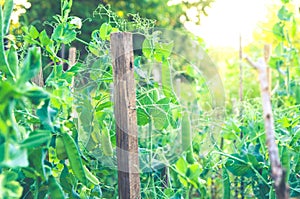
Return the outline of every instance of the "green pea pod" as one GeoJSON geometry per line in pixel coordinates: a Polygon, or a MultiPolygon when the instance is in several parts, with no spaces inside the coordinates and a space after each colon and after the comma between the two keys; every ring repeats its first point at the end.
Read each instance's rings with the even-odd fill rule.
{"type": "Polygon", "coordinates": [[[15,76],[17,78],[19,77],[18,64],[18,58],[16,50],[14,47],[15,46],[13,46],[9,49],[7,58],[8,60],[9,66],[12,72],[15,76]]]}
{"type": "Polygon", "coordinates": [[[26,148],[33,148],[41,146],[41,145],[49,142],[51,138],[51,132],[46,130],[38,130],[31,132],[28,138],[23,141],[20,145],[21,147],[26,148]]]}
{"type": "Polygon", "coordinates": [[[99,185],[100,182],[99,181],[96,176],[91,173],[86,167],[85,165],[84,167],[85,173],[88,180],[95,185],[99,185]]]}
{"type": "Polygon", "coordinates": [[[62,135],[63,141],[70,164],[73,171],[78,180],[80,180],[83,184],[87,185],[87,180],[82,162],[79,152],[79,150],[73,138],[67,133],[63,133],[62,135]]]}
{"type": "Polygon", "coordinates": [[[52,176],[49,176],[48,182],[49,184],[49,192],[50,198],[57,199],[64,199],[65,197],[61,186],[57,183],[56,179],[52,176]]]}
{"type": "Polygon", "coordinates": [[[171,93],[173,89],[172,88],[172,83],[170,70],[169,63],[167,60],[164,60],[162,63],[162,72],[161,72],[162,74],[161,78],[163,90],[163,94],[164,93],[166,97],[171,97],[171,93]]]}
{"type": "Polygon", "coordinates": [[[5,54],[4,43],[4,39],[3,39],[5,34],[4,33],[3,31],[5,27],[3,23],[3,13],[2,6],[0,6],[0,70],[5,73],[8,74],[9,72],[9,67],[7,61],[6,55],[5,54]]]}
{"type": "Polygon", "coordinates": [[[186,159],[188,163],[193,164],[195,160],[194,161],[193,154],[192,141],[191,126],[189,116],[187,112],[185,111],[183,115],[182,122],[182,136],[181,134],[182,142],[182,149],[183,151],[187,151],[187,154],[186,159]]]}
{"type": "Polygon", "coordinates": [[[166,97],[172,100],[173,103],[176,103],[177,101],[176,97],[173,90],[174,90],[173,87],[171,73],[170,69],[170,65],[169,61],[164,59],[162,63],[161,77],[162,87],[163,92],[166,97]]]}
{"type": "Polygon", "coordinates": [[[67,159],[67,154],[64,144],[62,136],[58,135],[56,138],[56,145],[55,150],[56,148],[56,154],[58,159],[63,160],[67,159]]]}
{"type": "Polygon", "coordinates": [[[3,12],[4,16],[2,17],[4,17],[3,22],[3,33],[6,34],[8,33],[10,21],[11,16],[13,9],[13,0],[5,0],[4,8],[3,12]]]}
{"type": "Polygon", "coordinates": [[[191,136],[190,121],[188,113],[186,111],[183,113],[182,122],[182,150],[184,151],[190,148],[190,147],[192,143],[191,136]]]}
{"type": "Polygon", "coordinates": [[[225,167],[223,167],[222,172],[223,170],[222,174],[223,182],[223,199],[230,199],[230,180],[229,175],[225,167]]]}
{"type": "Polygon", "coordinates": [[[101,141],[100,129],[100,125],[99,125],[97,120],[95,119],[93,122],[93,130],[91,134],[91,136],[93,140],[96,144],[99,144],[101,141]]]}
{"type": "Polygon", "coordinates": [[[101,144],[104,155],[108,156],[112,156],[113,154],[112,143],[111,145],[110,135],[107,129],[105,128],[102,129],[101,142],[102,140],[101,144]]]}

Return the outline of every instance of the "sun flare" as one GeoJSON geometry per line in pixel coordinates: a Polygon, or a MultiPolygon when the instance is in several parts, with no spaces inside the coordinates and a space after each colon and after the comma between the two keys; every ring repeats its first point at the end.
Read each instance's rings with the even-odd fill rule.
{"type": "MultiPolygon", "coordinates": [[[[266,0],[263,1],[259,0],[217,0],[212,4],[212,8],[207,10],[208,16],[203,16],[201,19],[201,24],[198,26],[196,26],[192,23],[185,23],[185,27],[193,33],[198,36],[202,37],[206,42],[208,46],[225,47],[233,47],[237,48],[239,40],[239,35],[242,35],[243,43],[248,43],[252,41],[252,33],[255,29],[259,28],[257,25],[258,22],[266,18],[267,10],[269,4],[276,3],[278,1],[266,0]]],[[[189,12],[193,12],[192,10],[189,12]]]]}

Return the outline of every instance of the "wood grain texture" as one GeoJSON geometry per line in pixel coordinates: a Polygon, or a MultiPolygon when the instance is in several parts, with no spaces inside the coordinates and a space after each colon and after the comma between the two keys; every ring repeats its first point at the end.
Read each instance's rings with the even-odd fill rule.
{"type": "Polygon", "coordinates": [[[272,109],[271,99],[269,85],[269,79],[267,69],[268,67],[266,62],[270,54],[270,47],[265,46],[264,51],[265,49],[265,57],[260,59],[255,64],[250,58],[246,58],[249,64],[257,70],[258,72],[260,82],[261,92],[262,103],[264,119],[267,144],[269,155],[271,166],[271,175],[274,181],[274,186],[277,198],[278,199],[289,199],[289,190],[288,186],[285,181],[286,173],[281,164],[278,149],[276,142],[275,135],[275,129],[273,116],[272,109]]]}
{"type": "Polygon", "coordinates": [[[39,73],[37,74],[39,75],[37,75],[31,79],[32,82],[36,84],[36,85],[40,87],[44,87],[43,71],[42,67],[41,66],[39,73]]]}
{"type": "Polygon", "coordinates": [[[119,32],[111,34],[111,50],[114,78],[114,111],[116,122],[117,146],[118,176],[119,199],[133,199],[140,198],[140,183],[139,170],[138,147],[137,121],[136,110],[136,96],[134,76],[134,67],[132,39],[132,33],[123,33],[119,32]]]}

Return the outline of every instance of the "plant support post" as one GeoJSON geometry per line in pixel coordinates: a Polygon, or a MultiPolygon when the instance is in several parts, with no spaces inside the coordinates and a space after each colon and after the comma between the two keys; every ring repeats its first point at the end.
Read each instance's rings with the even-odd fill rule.
{"type": "Polygon", "coordinates": [[[118,183],[119,199],[133,199],[140,198],[140,181],[139,170],[137,126],[136,105],[136,96],[134,76],[133,46],[132,37],[132,33],[119,32],[111,34],[111,51],[113,68],[114,78],[114,111],[116,123],[117,156],[118,168],[118,183]]]}
{"type": "Polygon", "coordinates": [[[285,181],[285,177],[286,173],[281,164],[279,155],[278,148],[275,141],[275,132],[274,121],[272,112],[271,99],[269,89],[269,80],[267,70],[268,67],[266,62],[269,51],[269,47],[265,46],[264,51],[265,49],[265,57],[258,60],[255,64],[250,58],[246,57],[247,62],[258,71],[261,89],[261,94],[263,111],[267,143],[269,154],[271,166],[271,174],[274,181],[274,186],[277,198],[278,199],[289,199],[289,191],[288,186],[285,181]]]}

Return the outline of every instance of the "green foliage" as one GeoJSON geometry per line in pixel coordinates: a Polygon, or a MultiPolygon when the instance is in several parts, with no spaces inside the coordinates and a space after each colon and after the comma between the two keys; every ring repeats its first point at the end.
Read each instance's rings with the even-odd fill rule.
{"type": "MultiPolygon", "coordinates": [[[[114,32],[138,29],[138,34],[142,35],[140,52],[134,59],[136,90],[137,116],[141,179],[141,194],[143,198],[226,198],[233,198],[233,192],[240,188],[240,196],[248,198],[275,198],[272,182],[261,108],[258,102],[258,90],[251,71],[246,68],[245,89],[251,90],[241,105],[230,101],[226,107],[228,114],[217,135],[212,130],[215,126],[207,107],[212,106],[207,100],[212,95],[207,87],[207,83],[193,63],[186,63],[179,58],[176,51],[177,37],[172,41],[163,39],[163,34],[158,31],[151,31],[155,21],[143,18],[136,14],[126,16],[126,12],[146,8],[144,14],[158,20],[158,25],[176,27],[180,26],[177,19],[192,5],[198,5],[203,13],[211,1],[202,1],[194,4],[186,3],[170,6],[166,12],[159,12],[168,1],[143,1],[135,2],[111,1],[112,7],[100,5],[95,12],[101,22],[94,26],[90,26],[88,20],[82,25],[81,19],[71,15],[71,7],[76,15],[80,4],[83,13],[94,2],[84,1],[61,1],[61,14],[54,16],[54,22],[45,30],[41,30],[41,26],[22,26],[24,43],[21,50],[12,40],[4,49],[4,39],[8,29],[11,1],[6,1],[0,10],[0,112],[0,155],[0,194],[4,198],[118,198],[116,163],[116,134],[111,87],[113,80],[113,72],[110,54],[110,34],[114,32]],[[77,56],[77,63],[71,68],[65,69],[71,64],[58,52],[79,41],[89,53],[84,61],[77,56]],[[38,85],[33,80],[42,68],[46,85],[38,85]],[[160,69],[161,80],[156,80],[151,71],[155,66],[160,69]],[[243,107],[243,115],[239,116],[231,110],[239,106],[243,107]],[[80,31],[90,31],[88,40],[80,31]],[[177,80],[182,81],[181,87],[176,85],[177,80]],[[238,181],[238,187],[231,186],[238,181]],[[47,64],[44,60],[52,60],[47,64]],[[111,8],[119,11],[114,13],[111,8]],[[88,26],[94,29],[84,29],[88,26]]],[[[273,24],[272,31],[276,44],[273,55],[269,62],[271,69],[278,72],[278,84],[272,99],[276,129],[276,135],[282,164],[287,172],[286,180],[291,188],[290,197],[299,197],[300,147],[299,112],[300,94],[298,76],[297,21],[289,6],[289,1],[282,1],[283,5],[279,9],[277,13],[278,20],[273,24]]],[[[229,97],[239,96],[234,90],[238,85],[235,60],[227,60],[228,67],[226,86],[230,86],[229,97]]],[[[41,6],[53,5],[51,0],[41,6]]]]}

